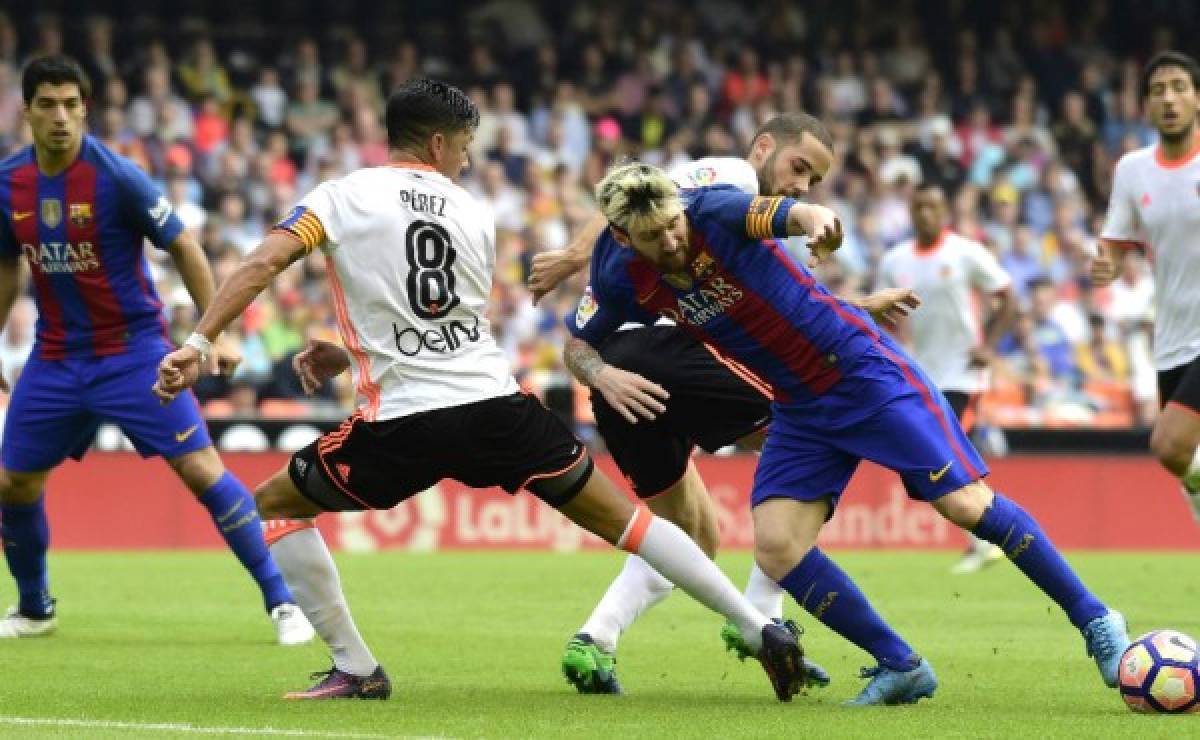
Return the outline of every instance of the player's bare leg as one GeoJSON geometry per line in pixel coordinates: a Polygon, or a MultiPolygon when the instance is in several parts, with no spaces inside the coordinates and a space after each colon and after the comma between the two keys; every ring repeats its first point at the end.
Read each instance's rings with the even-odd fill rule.
{"type": "Polygon", "coordinates": [[[1070,620],[1083,634],[1089,655],[1093,656],[1105,683],[1111,687],[1116,685],[1120,657],[1129,643],[1124,617],[1120,613],[1110,610],[1087,589],[1034,519],[1013,501],[992,491],[983,481],[979,480],[934,500],[933,505],[942,516],[966,530],[1002,548],[1009,559],[1036,585],[1062,608],[1070,620]]]}
{"type": "Polygon", "coordinates": [[[794,635],[783,627],[775,624],[750,604],[690,537],[675,525],[632,503],[599,471],[593,471],[578,493],[559,510],[571,520],[611,543],[643,559],[660,574],[708,607],[723,614],[738,625],[745,640],[757,653],[771,679],[778,698],[787,702],[802,687],[805,677],[802,652],[794,635]]]}
{"type": "MultiPolygon", "coordinates": [[[[598,648],[608,654],[615,652],[620,635],[642,614],[669,596],[674,586],[636,555],[630,555],[626,560],[623,569],[614,580],[579,632],[590,637],[598,648]]],[[[690,460],[682,477],[662,493],[646,500],[646,504],[654,514],[674,523],[692,538],[711,559],[715,554],[718,542],[716,513],[703,482],[690,460]]]]}
{"type": "Polygon", "coordinates": [[[166,460],[169,465],[208,511],[218,531],[229,547],[256,582],[262,593],[266,610],[275,628],[278,642],[282,645],[298,645],[311,641],[314,631],[296,605],[285,581],[262,538],[262,526],[250,491],[234,476],[225,469],[214,447],[210,446],[166,460]]]}
{"type": "Polygon", "coordinates": [[[932,668],[888,626],[849,577],[814,544],[828,516],[830,504],[826,500],[808,501],[778,497],[762,500],[753,510],[755,533],[755,558],[760,568],[818,620],[871,655],[879,665],[864,670],[863,676],[873,679],[852,703],[860,705],[910,703],[933,695],[937,684],[932,668]]]}
{"type": "Polygon", "coordinates": [[[320,681],[310,689],[286,694],[289,699],[357,698],[372,699],[387,699],[391,692],[391,683],[383,669],[370,651],[358,630],[345,599],[336,565],[314,521],[321,510],[301,494],[284,467],[256,489],[255,498],[259,513],[266,524],[266,536],[271,552],[284,575],[298,604],[333,654],[333,668],[322,673],[320,681]]]}
{"type": "Polygon", "coordinates": [[[1194,516],[1200,523],[1200,412],[1176,402],[1168,402],[1155,423],[1150,442],[1151,449],[1162,465],[1179,479],[1194,516]]]}
{"type": "MultiPolygon", "coordinates": [[[[636,555],[628,555],[622,568],[584,624],[568,643],[562,661],[563,673],[580,693],[622,694],[615,670],[615,654],[619,638],[641,615],[668,597],[675,586],[636,555]]],[[[674,523],[690,536],[710,558],[715,555],[719,537],[715,508],[693,463],[689,460],[682,477],[663,492],[646,500],[646,504],[654,514],[674,523]]]]}
{"type": "Polygon", "coordinates": [[[8,568],[17,583],[19,595],[18,604],[10,608],[0,622],[0,639],[47,636],[55,631],[57,624],[53,600],[49,593],[46,557],[49,541],[48,524],[44,508],[44,485],[49,471],[27,472],[12,472],[0,468],[0,535],[8,568]]]}

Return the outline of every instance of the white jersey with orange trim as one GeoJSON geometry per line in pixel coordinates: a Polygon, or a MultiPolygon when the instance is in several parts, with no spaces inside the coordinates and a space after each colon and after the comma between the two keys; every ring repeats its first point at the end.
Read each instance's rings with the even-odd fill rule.
{"type": "Polygon", "coordinates": [[[1164,160],[1156,145],[1127,153],[1117,162],[1106,220],[1101,235],[1104,239],[1127,244],[1146,243],[1152,257],[1156,291],[1154,354],[1156,369],[1165,371],[1190,362],[1200,355],[1200,195],[1200,150],[1200,144],[1182,159],[1174,162],[1164,160]]]}
{"type": "Polygon", "coordinates": [[[985,389],[987,378],[985,371],[970,365],[970,351],[981,343],[982,335],[978,313],[977,294],[990,295],[1009,286],[1012,280],[992,254],[982,245],[946,229],[933,245],[920,249],[913,240],[899,244],[884,256],[879,270],[882,287],[911,288],[921,297],[921,304],[912,315],[910,324],[914,357],[941,390],[975,393],[985,389]]]}
{"type": "Polygon", "coordinates": [[[294,235],[310,248],[319,247],[326,256],[337,321],[345,347],[349,350],[361,412],[368,421],[392,419],[424,411],[461,405],[519,392],[509,362],[492,337],[486,311],[495,265],[494,222],[490,210],[453,182],[428,166],[386,166],[363,169],[316,187],[276,226],[294,235]]]}

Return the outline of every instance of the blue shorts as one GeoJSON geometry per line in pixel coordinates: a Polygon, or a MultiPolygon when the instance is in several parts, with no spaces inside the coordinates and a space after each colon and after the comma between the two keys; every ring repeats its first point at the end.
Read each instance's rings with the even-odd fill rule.
{"type": "Polygon", "coordinates": [[[120,428],[143,457],[158,455],[169,459],[207,447],[212,443],[195,397],[189,390],[164,407],[150,391],[157,377],[157,364],[170,349],[163,340],[138,346],[124,354],[96,358],[55,360],[41,360],[35,347],[17,381],[8,406],[0,454],[5,469],[16,472],[37,472],[51,469],[68,457],[80,460],[90,446],[101,422],[111,422],[120,428]]]}
{"type": "Polygon", "coordinates": [[[829,499],[834,508],[862,458],[898,472],[911,497],[929,502],[984,477],[989,471],[957,421],[945,398],[917,365],[891,340],[883,336],[828,393],[813,399],[774,406],[774,415],[755,475],[751,505],[779,496],[804,501],[829,499]]]}

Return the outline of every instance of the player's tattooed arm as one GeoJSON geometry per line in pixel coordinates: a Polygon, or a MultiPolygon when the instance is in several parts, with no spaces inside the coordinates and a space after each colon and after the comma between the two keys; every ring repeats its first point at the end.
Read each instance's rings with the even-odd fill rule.
{"type": "Polygon", "coordinates": [[[564,346],[564,361],[569,371],[582,383],[601,393],[607,402],[630,423],[637,423],[639,418],[651,420],[666,410],[664,403],[669,395],[665,389],[640,375],[607,364],[593,347],[582,339],[571,337],[564,346]]]}

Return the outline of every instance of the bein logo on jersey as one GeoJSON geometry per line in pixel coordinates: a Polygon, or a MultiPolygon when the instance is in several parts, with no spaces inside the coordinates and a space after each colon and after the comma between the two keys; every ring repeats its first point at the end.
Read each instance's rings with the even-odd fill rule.
{"type": "Polygon", "coordinates": [[[478,317],[474,317],[474,323],[469,327],[462,322],[454,320],[435,328],[421,329],[414,327],[401,328],[393,322],[394,341],[398,351],[406,357],[418,356],[423,350],[436,354],[449,354],[455,352],[465,343],[473,343],[479,341],[481,337],[478,317]]]}

